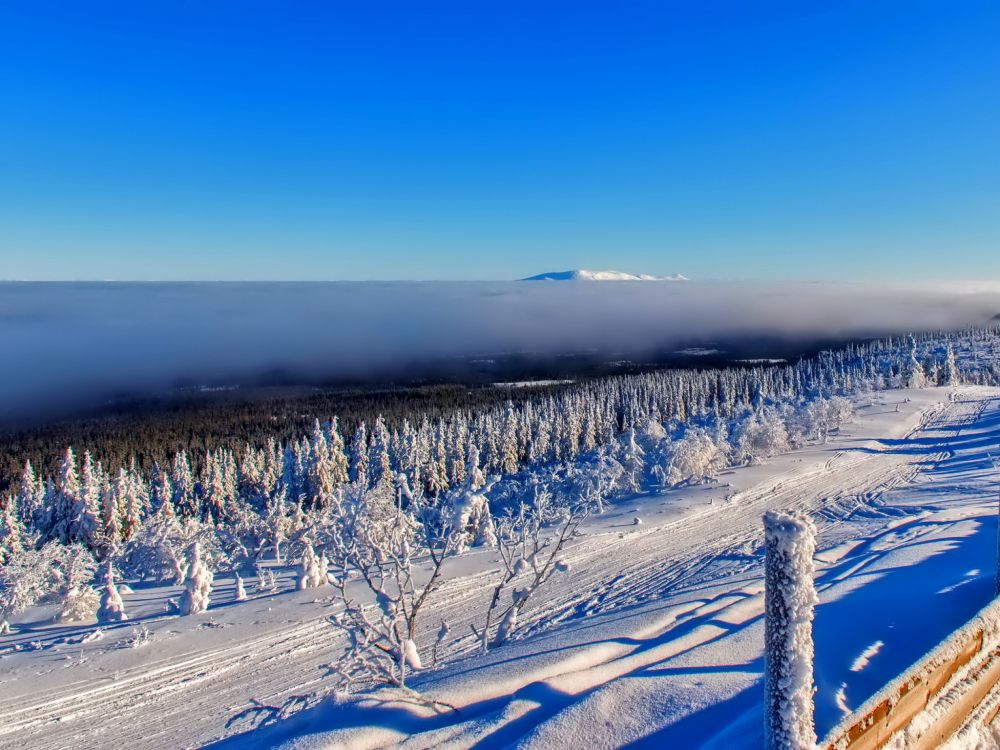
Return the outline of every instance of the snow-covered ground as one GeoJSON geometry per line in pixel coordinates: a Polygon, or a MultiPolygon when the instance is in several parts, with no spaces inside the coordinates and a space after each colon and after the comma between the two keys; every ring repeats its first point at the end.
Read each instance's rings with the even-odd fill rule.
{"type": "Polygon", "coordinates": [[[424,634],[429,644],[442,618],[450,622],[451,637],[440,650],[442,666],[414,677],[411,686],[455,709],[428,706],[391,692],[357,701],[327,701],[260,730],[236,716],[254,700],[271,705],[324,688],[340,649],[322,588],[293,593],[290,573],[279,571],[279,593],[257,593],[254,579],[246,580],[250,600],[236,603],[233,581],[218,576],[209,613],[182,618],[164,613],[179,587],[139,588],[123,597],[131,621],[108,627],[53,625],[45,608],[28,611],[14,623],[31,626],[0,638],[0,748],[110,747],[149,748],[200,746],[225,737],[225,747],[271,746],[285,741],[298,746],[374,747],[399,743],[407,747],[652,747],[759,748],[762,741],[762,513],[791,507],[812,513],[818,526],[816,641],[816,721],[820,735],[983,606],[992,596],[996,554],[996,476],[988,457],[1000,443],[1000,390],[968,386],[954,391],[943,388],[887,392],[860,407],[858,417],[825,445],[807,447],[758,465],[725,472],[718,483],[626,499],[586,524],[564,554],[571,571],[552,579],[527,611],[519,640],[479,655],[468,625],[480,622],[497,563],[490,550],[476,550],[452,561],[424,634]]]}

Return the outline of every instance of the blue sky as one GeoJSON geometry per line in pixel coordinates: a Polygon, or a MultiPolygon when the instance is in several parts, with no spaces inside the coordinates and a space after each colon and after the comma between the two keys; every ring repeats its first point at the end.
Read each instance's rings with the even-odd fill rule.
{"type": "Polygon", "coordinates": [[[656,2],[385,2],[272,3],[128,2],[50,3],[39,0],[0,7],[0,277],[31,279],[496,279],[575,267],[686,274],[698,278],[1000,278],[1000,5],[995,2],[682,3],[656,2]]]}

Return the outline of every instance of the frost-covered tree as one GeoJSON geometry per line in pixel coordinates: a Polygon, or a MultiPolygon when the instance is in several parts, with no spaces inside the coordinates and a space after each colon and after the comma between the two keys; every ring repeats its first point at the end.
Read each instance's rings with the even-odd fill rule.
{"type": "Polygon", "coordinates": [[[5,565],[17,555],[22,552],[29,543],[25,530],[15,509],[16,503],[15,497],[9,496],[0,508],[0,566],[5,565]]]}
{"type": "Polygon", "coordinates": [[[202,613],[208,609],[214,576],[202,559],[201,545],[196,541],[192,546],[191,553],[191,559],[184,584],[185,588],[179,603],[181,615],[190,615],[202,613]]]}
{"type": "Polygon", "coordinates": [[[93,546],[98,527],[97,509],[92,503],[93,498],[83,494],[77,470],[75,457],[72,448],[67,448],[59,465],[55,480],[50,491],[46,492],[44,512],[41,526],[43,541],[58,540],[64,544],[81,543],[87,546],[93,546]]]}
{"type": "Polygon", "coordinates": [[[49,601],[63,602],[73,589],[82,588],[93,575],[94,561],[91,552],[78,543],[66,545],[54,540],[44,544],[39,550],[29,547],[0,567],[0,625],[7,623],[12,616],[36,604],[49,601]]]}
{"type": "Polygon", "coordinates": [[[65,594],[60,604],[60,608],[55,618],[57,622],[63,623],[80,622],[96,619],[101,598],[97,591],[89,584],[71,587],[65,594]]]}
{"type": "Polygon", "coordinates": [[[36,476],[30,461],[26,460],[21,474],[15,499],[15,506],[14,511],[22,525],[26,526],[33,525],[41,518],[43,502],[45,494],[43,482],[36,476]]]}
{"type": "Polygon", "coordinates": [[[286,491],[284,483],[279,483],[278,488],[274,495],[268,499],[265,521],[270,535],[270,542],[273,549],[276,563],[281,561],[281,544],[287,537],[292,525],[286,510],[286,491]]]}
{"type": "Polygon", "coordinates": [[[903,385],[907,388],[921,388],[927,386],[927,377],[924,369],[917,357],[917,345],[913,336],[910,336],[910,347],[909,356],[905,367],[903,385]]]}
{"type": "Polygon", "coordinates": [[[124,469],[120,468],[113,482],[109,485],[104,487],[101,493],[101,505],[100,518],[102,527],[104,543],[109,550],[113,550],[117,548],[122,538],[122,502],[128,502],[129,486],[128,478],[124,469]]]}
{"type": "Polygon", "coordinates": [[[103,623],[121,622],[128,619],[125,610],[124,603],[115,582],[113,569],[109,561],[104,567],[100,598],[100,604],[97,614],[98,620],[103,623]]]}
{"type": "Polygon", "coordinates": [[[758,463],[769,457],[786,452],[790,449],[787,429],[778,415],[773,410],[766,410],[760,413],[753,413],[743,421],[737,431],[734,448],[739,462],[748,464],[758,463]]]}
{"type": "Polygon", "coordinates": [[[337,665],[343,687],[372,681],[404,688],[409,671],[422,669],[422,660],[415,641],[418,624],[432,595],[440,586],[443,563],[456,553],[456,534],[434,522],[432,509],[406,485],[404,476],[397,488],[384,484],[366,491],[354,488],[343,498],[327,547],[330,558],[330,574],[341,609],[330,620],[349,637],[346,655],[337,665]],[[372,605],[361,604],[348,590],[347,581],[356,575],[369,590],[374,600],[372,605]],[[417,575],[415,557],[426,554],[428,569],[417,575]]]}
{"type": "Polygon", "coordinates": [[[247,597],[243,578],[239,575],[238,571],[234,573],[235,581],[235,592],[234,597],[235,601],[240,602],[245,601],[247,597]]]}
{"type": "Polygon", "coordinates": [[[497,542],[495,526],[486,492],[493,486],[486,483],[479,466],[479,452],[475,446],[470,446],[468,460],[468,471],[464,486],[450,493],[451,517],[448,522],[455,535],[456,552],[463,552],[471,546],[481,546],[494,547],[497,542]]]}
{"type": "Polygon", "coordinates": [[[311,542],[306,541],[301,560],[298,566],[297,575],[297,589],[302,590],[319,587],[328,583],[327,573],[328,569],[328,563],[323,553],[317,554],[311,542]]]}
{"type": "Polygon", "coordinates": [[[389,449],[389,434],[383,417],[379,415],[372,428],[371,437],[371,443],[369,451],[369,486],[377,486],[382,483],[391,483],[394,478],[390,464],[389,449]]]}
{"type": "Polygon", "coordinates": [[[512,405],[509,401],[504,415],[502,432],[500,436],[500,470],[506,474],[514,474],[518,468],[518,457],[515,413],[512,405]]]}
{"type": "Polygon", "coordinates": [[[661,475],[664,485],[675,486],[688,483],[700,483],[712,478],[728,464],[726,455],[712,435],[704,428],[692,428],[677,440],[670,444],[665,465],[661,475]]]}
{"type": "Polygon", "coordinates": [[[188,457],[186,452],[182,450],[175,454],[171,469],[171,483],[173,490],[173,505],[178,514],[186,518],[195,518],[200,515],[195,490],[195,484],[188,457]]]}
{"type": "Polygon", "coordinates": [[[565,545],[573,536],[590,511],[586,504],[578,503],[569,508],[556,508],[551,503],[551,495],[545,490],[535,492],[532,506],[521,504],[517,512],[501,518],[498,523],[498,549],[502,566],[481,628],[472,627],[483,651],[501,646],[511,638],[519,627],[521,614],[531,598],[554,574],[568,572],[569,566],[562,558],[565,545]]]}
{"type": "Polygon", "coordinates": [[[953,386],[959,384],[960,378],[956,361],[954,350],[950,342],[946,346],[946,353],[943,380],[942,384],[948,386],[953,386]]]}
{"type": "Polygon", "coordinates": [[[369,476],[369,457],[367,432],[365,424],[362,420],[357,427],[350,445],[350,472],[352,481],[363,487],[367,487],[369,476]]]}
{"type": "Polygon", "coordinates": [[[640,492],[645,463],[644,458],[645,452],[636,440],[636,433],[634,428],[630,428],[622,447],[621,464],[624,470],[624,478],[626,482],[627,492],[640,492]]]}

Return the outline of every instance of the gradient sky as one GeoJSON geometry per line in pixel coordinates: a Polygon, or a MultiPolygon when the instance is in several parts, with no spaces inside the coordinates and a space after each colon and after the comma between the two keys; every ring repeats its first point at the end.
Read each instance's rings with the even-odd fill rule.
{"type": "Polygon", "coordinates": [[[0,279],[495,279],[577,267],[685,274],[697,278],[1000,278],[1000,3],[932,2],[489,2],[376,2],[49,2],[36,0],[0,6],[0,279]]]}

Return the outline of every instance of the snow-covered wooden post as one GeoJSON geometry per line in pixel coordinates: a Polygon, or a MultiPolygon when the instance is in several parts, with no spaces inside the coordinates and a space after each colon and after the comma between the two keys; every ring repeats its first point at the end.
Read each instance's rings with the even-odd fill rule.
{"type": "Polygon", "coordinates": [[[811,750],[815,747],[813,659],[814,653],[812,634],[814,607],[818,600],[813,582],[815,541],[815,529],[810,519],[798,514],[770,512],[764,515],[765,540],[765,737],[767,750],[811,750]]]}
{"type": "MultiPolygon", "coordinates": [[[[1000,489],[998,489],[998,503],[997,507],[998,517],[998,524],[996,544],[997,544],[997,553],[995,573],[995,594],[1000,597],[1000,489]]],[[[1000,459],[988,453],[988,455],[1000,480],[1000,459]]]]}

